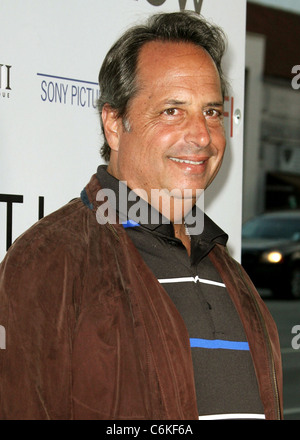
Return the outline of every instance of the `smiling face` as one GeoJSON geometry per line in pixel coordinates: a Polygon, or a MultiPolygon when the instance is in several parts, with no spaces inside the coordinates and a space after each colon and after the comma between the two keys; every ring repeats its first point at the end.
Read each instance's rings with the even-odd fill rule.
{"type": "Polygon", "coordinates": [[[108,171],[117,178],[126,182],[131,189],[141,188],[146,191],[150,200],[151,189],[184,190],[204,189],[211,183],[220,168],[225,148],[225,136],[223,124],[223,101],[219,76],[216,67],[209,54],[202,48],[189,43],[155,42],[146,43],[139,54],[137,74],[138,91],[129,104],[127,118],[130,128],[124,130],[124,121],[116,117],[116,113],[108,107],[104,107],[102,114],[106,136],[111,148],[111,155],[108,171]]]}

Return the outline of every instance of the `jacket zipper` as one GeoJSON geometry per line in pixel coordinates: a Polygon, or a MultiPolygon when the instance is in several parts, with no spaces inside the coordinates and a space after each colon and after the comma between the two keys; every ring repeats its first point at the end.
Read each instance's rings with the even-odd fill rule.
{"type": "Polygon", "coordinates": [[[254,296],[251,291],[252,298],[254,299],[254,302],[257,310],[259,314],[260,320],[262,324],[264,333],[268,348],[268,352],[270,360],[271,366],[272,371],[271,372],[272,377],[273,387],[275,398],[277,409],[276,407],[277,413],[277,417],[279,421],[281,418],[281,414],[279,400],[279,395],[277,381],[275,366],[275,363],[272,350],[271,348],[271,344],[268,332],[266,328],[265,323],[261,315],[260,309],[259,309],[256,298],[254,296]]]}

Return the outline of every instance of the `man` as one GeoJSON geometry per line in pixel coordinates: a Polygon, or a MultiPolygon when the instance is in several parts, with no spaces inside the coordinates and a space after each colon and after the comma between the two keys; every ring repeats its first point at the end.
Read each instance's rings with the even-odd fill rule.
{"type": "Polygon", "coordinates": [[[7,333],[6,350],[1,350],[1,392],[0,417],[4,419],[134,419],[260,418],[277,419],[282,418],[282,386],[280,353],[276,326],[245,272],[226,252],[227,235],[205,215],[203,232],[193,234],[190,213],[200,212],[195,204],[200,190],[208,187],[220,168],[225,148],[225,136],[223,124],[223,101],[226,85],[221,65],[225,45],[222,31],[193,13],[156,14],[144,25],[128,30],[108,52],[99,75],[101,93],[99,108],[104,136],[103,155],[109,166],[102,165],[82,192],[81,197],[40,221],[14,243],[1,265],[0,286],[1,291],[0,320],[7,333]],[[132,215],[135,202],[147,216],[132,215]],[[153,190],[158,190],[161,197],[155,199],[153,190]]]}

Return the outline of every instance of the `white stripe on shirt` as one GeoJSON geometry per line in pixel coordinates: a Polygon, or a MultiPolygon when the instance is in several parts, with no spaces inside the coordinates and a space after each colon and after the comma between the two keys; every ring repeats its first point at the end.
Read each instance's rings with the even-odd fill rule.
{"type": "Polygon", "coordinates": [[[265,415],[263,414],[256,414],[244,413],[246,414],[240,413],[235,413],[231,414],[217,414],[213,415],[199,416],[198,419],[201,420],[228,420],[233,419],[231,420],[242,419],[256,419],[265,420],[265,415]]]}
{"type": "Polygon", "coordinates": [[[158,280],[161,284],[168,283],[172,283],[191,282],[195,282],[193,283],[199,282],[201,283],[213,285],[221,287],[226,287],[224,283],[222,283],[210,280],[203,279],[198,277],[198,275],[195,277],[184,277],[176,278],[158,279],[158,280]]]}

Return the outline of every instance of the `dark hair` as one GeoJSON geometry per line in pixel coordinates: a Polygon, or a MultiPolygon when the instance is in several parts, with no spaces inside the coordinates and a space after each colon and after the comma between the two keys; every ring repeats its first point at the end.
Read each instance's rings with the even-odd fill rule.
{"type": "Polygon", "coordinates": [[[221,61],[225,51],[226,45],[226,38],[223,31],[218,27],[209,23],[201,16],[191,11],[184,12],[164,13],[152,15],[144,25],[135,26],[126,31],[110,49],[105,58],[99,73],[100,96],[98,100],[98,107],[104,139],[104,143],[101,149],[101,155],[107,162],[110,157],[110,148],[106,140],[101,117],[103,106],[107,103],[113,109],[117,111],[118,117],[125,118],[129,100],[132,99],[137,91],[136,72],[139,52],[145,43],[153,41],[157,41],[186,42],[195,44],[205,49],[211,56],[217,68],[220,78],[223,96],[224,98],[227,87],[226,82],[221,65],[221,61]]]}

